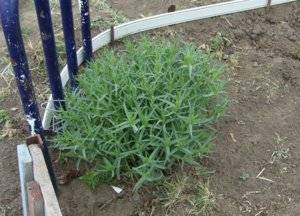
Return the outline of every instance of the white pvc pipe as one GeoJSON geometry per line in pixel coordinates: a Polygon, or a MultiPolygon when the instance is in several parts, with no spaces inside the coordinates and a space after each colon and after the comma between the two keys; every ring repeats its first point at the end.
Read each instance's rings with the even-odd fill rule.
{"type": "MultiPolygon", "coordinates": [[[[227,2],[215,4],[187,9],[174,12],[161,14],[132,21],[119,25],[114,28],[115,32],[115,39],[119,39],[129,35],[131,35],[149,30],[176,24],[218,16],[256,9],[266,7],[268,4],[268,0],[236,0],[227,2]]],[[[92,40],[93,48],[93,52],[94,52],[106,45],[110,43],[110,30],[106,30],[93,38],[92,40]]],[[[54,112],[54,108],[52,98],[50,94],[42,122],[44,129],[49,129],[54,112]]],[[[61,72],[61,77],[63,88],[65,86],[69,78],[68,75],[68,69],[66,65],[61,72]]],[[[272,0],[270,5],[277,5],[297,1],[295,0],[272,0]]],[[[82,47],[77,51],[78,65],[80,65],[83,63],[83,49],[82,47]]]]}

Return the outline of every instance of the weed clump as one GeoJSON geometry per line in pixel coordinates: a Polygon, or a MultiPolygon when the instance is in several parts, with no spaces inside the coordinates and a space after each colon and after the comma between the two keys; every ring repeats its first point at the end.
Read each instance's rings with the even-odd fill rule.
{"type": "Polygon", "coordinates": [[[5,122],[9,120],[9,118],[8,113],[4,110],[0,109],[0,126],[5,123],[5,122]]]}
{"type": "Polygon", "coordinates": [[[195,163],[195,157],[207,154],[210,150],[214,132],[211,126],[222,114],[226,105],[226,98],[223,91],[224,85],[222,78],[223,68],[192,44],[188,44],[175,40],[153,40],[146,37],[137,42],[126,42],[124,51],[103,50],[100,58],[92,61],[78,79],[79,87],[77,91],[68,93],[66,99],[67,110],[58,112],[58,117],[62,122],[62,127],[55,140],[55,147],[62,151],[64,156],[89,163],[91,168],[81,179],[93,187],[99,183],[122,177],[132,177],[137,179],[134,190],[138,190],[143,184],[161,179],[164,175],[165,171],[170,169],[174,163],[179,162],[195,163]]]}

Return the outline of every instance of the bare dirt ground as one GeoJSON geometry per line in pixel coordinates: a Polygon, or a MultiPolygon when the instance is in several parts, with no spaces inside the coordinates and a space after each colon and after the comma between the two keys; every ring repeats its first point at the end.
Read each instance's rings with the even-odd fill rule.
{"type": "MultiPolygon", "coordinates": [[[[211,215],[229,216],[233,215],[274,216],[295,216],[300,215],[300,151],[299,147],[300,135],[300,1],[291,4],[194,22],[174,26],[161,30],[149,32],[154,37],[167,37],[174,35],[181,37],[185,40],[194,42],[204,49],[211,43],[211,39],[219,35],[222,41],[217,51],[217,56],[228,65],[226,77],[228,80],[227,91],[231,101],[227,114],[215,127],[218,131],[213,152],[209,157],[201,159],[202,163],[210,170],[215,172],[209,178],[209,189],[214,199],[214,211],[211,215]]],[[[151,188],[146,189],[138,196],[131,196],[129,185],[123,185],[126,192],[123,196],[116,196],[109,186],[102,186],[92,191],[76,179],[69,184],[61,187],[60,202],[64,215],[137,215],[137,208],[142,208],[139,215],[163,215],[159,209],[160,203],[152,194],[151,188]]],[[[15,150],[17,145],[24,139],[24,127],[20,125],[20,108],[16,99],[16,93],[13,89],[1,102],[1,108],[9,111],[11,118],[16,120],[13,128],[17,130],[12,138],[0,139],[0,215],[20,215],[20,201],[15,150]]],[[[168,5],[175,4],[178,9],[201,4],[206,1],[193,1],[115,0],[110,0],[113,9],[121,12],[130,19],[156,14],[167,11],[168,5]]],[[[178,203],[169,215],[188,215],[188,208],[185,203],[178,203]]],[[[181,171],[191,179],[193,174],[193,169],[181,171]]],[[[25,17],[33,16],[25,12],[29,10],[31,6],[24,4],[24,10],[25,17]]],[[[0,79],[1,88],[7,83],[0,79]]],[[[5,49],[1,49],[0,54],[5,53],[5,49]]],[[[58,175],[63,174],[60,168],[58,175]]],[[[0,47],[4,47],[1,39],[0,47]]]]}

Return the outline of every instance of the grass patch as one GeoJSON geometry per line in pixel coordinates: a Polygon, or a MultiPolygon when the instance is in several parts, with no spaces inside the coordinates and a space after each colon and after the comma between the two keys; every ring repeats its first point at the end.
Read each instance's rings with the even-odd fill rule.
{"type": "Polygon", "coordinates": [[[190,176],[189,177],[181,175],[169,180],[164,182],[161,187],[161,197],[160,199],[163,205],[164,215],[174,215],[180,208],[186,215],[195,216],[212,216],[216,205],[215,195],[210,191],[209,186],[209,181],[203,183],[196,179],[190,176]]]}
{"type": "Polygon", "coordinates": [[[101,57],[90,63],[83,74],[79,75],[79,90],[75,92],[69,92],[66,97],[67,111],[60,111],[57,116],[62,122],[62,127],[55,140],[54,146],[62,151],[64,156],[88,163],[91,168],[81,179],[93,187],[100,183],[123,177],[136,179],[134,191],[138,190],[145,183],[160,180],[168,169],[169,171],[176,162],[185,162],[196,165],[195,157],[209,153],[214,135],[211,125],[223,114],[227,101],[223,91],[225,81],[222,81],[223,67],[212,60],[194,45],[184,43],[174,39],[170,40],[157,40],[153,41],[146,36],[138,42],[126,42],[124,51],[103,50],[101,57]]]}
{"type": "Polygon", "coordinates": [[[180,204],[183,204],[189,202],[190,198],[190,196],[185,193],[187,189],[189,186],[188,181],[188,177],[184,177],[182,176],[178,177],[178,176],[172,181],[166,181],[163,186],[162,188],[164,193],[164,197],[160,200],[163,202],[163,206],[165,210],[166,215],[167,215],[172,212],[173,209],[180,204]]]}
{"type": "Polygon", "coordinates": [[[195,215],[208,216],[213,215],[216,204],[216,199],[214,194],[210,191],[209,186],[209,182],[208,182],[204,184],[199,184],[197,187],[196,193],[193,197],[190,202],[192,206],[192,211],[191,209],[190,215],[195,215]]]}
{"type": "Polygon", "coordinates": [[[7,111],[0,109],[0,140],[1,140],[6,137],[10,138],[15,134],[16,130],[17,129],[13,129],[12,126],[10,117],[7,111]]]}
{"type": "Polygon", "coordinates": [[[7,112],[4,110],[0,109],[0,126],[4,125],[6,121],[10,120],[9,119],[9,116],[7,112]]]}
{"type": "Polygon", "coordinates": [[[111,27],[113,25],[117,25],[123,23],[124,23],[129,20],[119,11],[114,10],[109,3],[105,0],[100,1],[96,0],[92,0],[90,4],[93,5],[93,6],[97,12],[97,14],[106,14],[105,16],[101,15],[102,16],[97,16],[92,20],[91,21],[91,28],[93,29],[98,28],[103,29],[107,29],[111,27]]]}

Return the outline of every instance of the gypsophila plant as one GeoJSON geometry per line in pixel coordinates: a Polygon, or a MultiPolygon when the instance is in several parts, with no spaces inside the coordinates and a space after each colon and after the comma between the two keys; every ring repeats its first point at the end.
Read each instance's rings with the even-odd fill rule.
{"type": "Polygon", "coordinates": [[[64,156],[90,163],[91,168],[81,179],[93,187],[100,183],[109,181],[115,178],[126,177],[134,177],[137,181],[133,191],[138,190],[143,184],[161,179],[166,171],[170,169],[176,162],[196,163],[194,158],[209,153],[214,133],[210,126],[221,116],[226,106],[226,98],[223,91],[224,85],[222,78],[223,68],[198,49],[195,45],[183,43],[178,40],[153,40],[145,36],[138,42],[125,42],[125,51],[103,50],[100,58],[91,62],[79,77],[79,90],[75,92],[68,92],[66,99],[67,109],[58,113],[59,118],[62,122],[62,128],[55,140],[55,147],[62,151],[64,156]]]}

